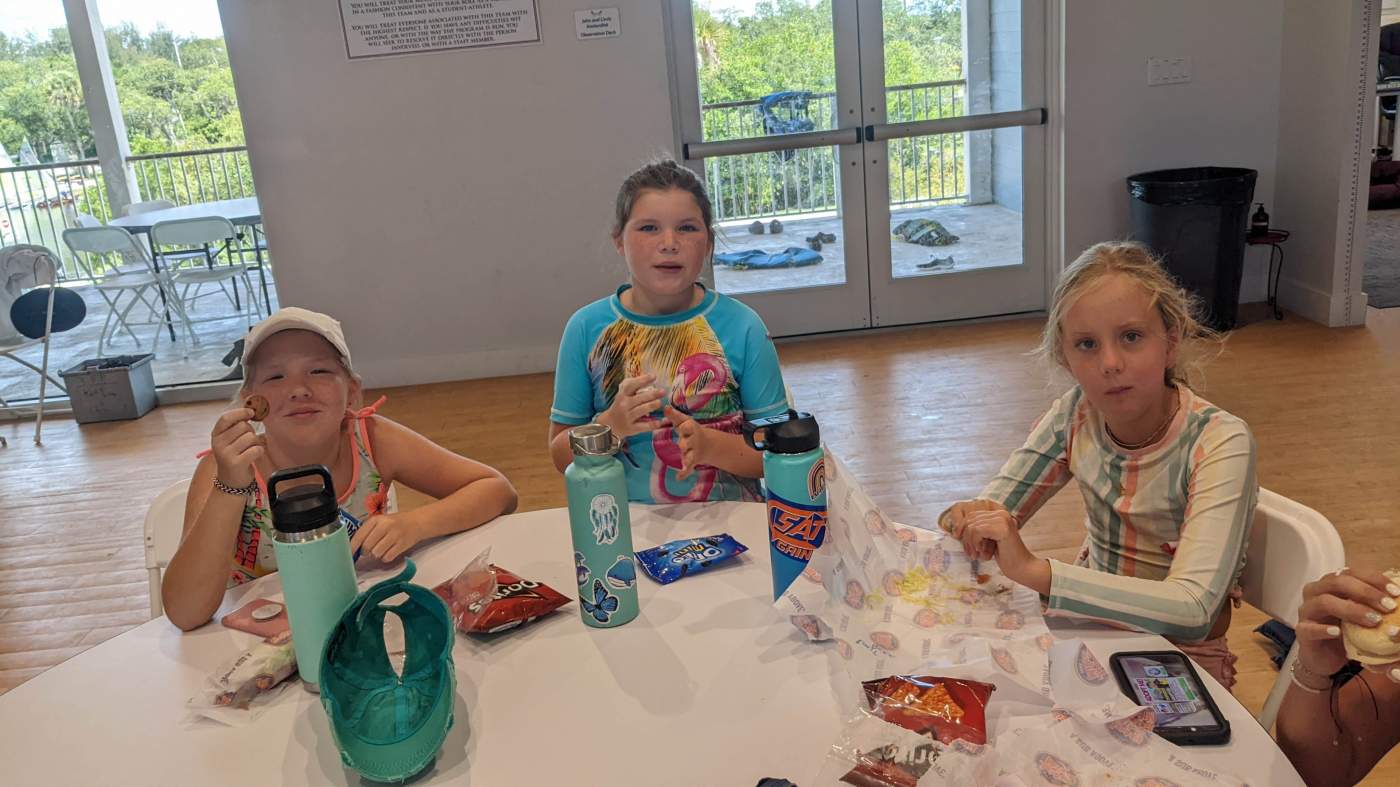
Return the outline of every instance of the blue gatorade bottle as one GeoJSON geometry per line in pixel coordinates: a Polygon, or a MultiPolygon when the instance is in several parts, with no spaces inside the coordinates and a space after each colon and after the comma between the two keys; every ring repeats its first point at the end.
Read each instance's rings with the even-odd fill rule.
{"type": "Polygon", "coordinates": [[[823,542],[826,532],[827,511],[823,453],[817,421],[812,415],[790,409],[784,414],[743,424],[745,441],[756,450],[763,451],[764,478],[768,508],[769,539],[774,599],[778,598],[806,566],[812,555],[823,542]]]}

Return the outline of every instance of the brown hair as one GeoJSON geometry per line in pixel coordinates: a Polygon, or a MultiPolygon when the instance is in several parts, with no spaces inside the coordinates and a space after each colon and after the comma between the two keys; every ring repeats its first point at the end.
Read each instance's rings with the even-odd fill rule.
{"type": "Polygon", "coordinates": [[[1117,274],[1129,277],[1146,291],[1166,330],[1166,339],[1177,347],[1177,364],[1166,370],[1164,382],[1169,385],[1180,383],[1191,386],[1199,380],[1203,366],[1223,349],[1223,336],[1202,323],[1200,299],[1184,289],[1163,267],[1160,259],[1143,244],[1129,241],[1112,241],[1094,244],[1065,269],[1054,292],[1047,322],[1036,355],[1062,368],[1069,369],[1062,345],[1063,334],[1062,320],[1077,299],[1108,276],[1117,274]]]}
{"type": "Polygon", "coordinates": [[[713,208],[705,188],[695,173],[671,159],[660,159],[644,165],[625,179],[617,194],[612,238],[619,237],[631,215],[635,203],[642,192],[649,190],[661,191],[679,189],[690,193],[699,207],[710,243],[713,248],[715,237],[713,222],[713,208]]]}

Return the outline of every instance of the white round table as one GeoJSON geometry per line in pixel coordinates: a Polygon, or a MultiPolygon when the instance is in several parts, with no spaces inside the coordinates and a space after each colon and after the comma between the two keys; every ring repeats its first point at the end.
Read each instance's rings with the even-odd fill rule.
{"type": "MultiPolygon", "coordinates": [[[[457,635],[454,657],[459,679],[456,720],[431,775],[416,784],[509,785],[754,785],[764,776],[782,777],[809,787],[840,732],[843,713],[831,687],[848,678],[825,646],[810,643],[772,608],[763,504],[720,503],[695,506],[631,506],[635,547],[640,549],[678,538],[729,532],[751,550],[726,566],[663,587],[639,577],[641,614],[618,629],[594,630],[580,622],[566,510],[556,509],[516,514],[414,551],[418,582],[430,586],[453,575],[488,545],[492,562],[570,595],[573,603],[525,628],[488,639],[457,635]]],[[[213,623],[185,635],[161,617],[92,648],[0,697],[0,760],[5,784],[203,785],[360,784],[357,776],[342,767],[317,698],[296,688],[249,727],[182,726],[186,700],[198,692],[206,675],[257,639],[213,623]]],[[[1234,732],[1230,745],[1193,748],[1193,759],[1274,787],[1303,784],[1271,739],[1234,698],[1203,674],[1234,732]]],[[[1058,627],[1056,637],[1084,639],[1104,664],[1115,651],[1167,649],[1164,639],[1090,626],[1058,627]]],[[[219,616],[254,596],[279,597],[276,574],[230,593],[219,616]]]]}

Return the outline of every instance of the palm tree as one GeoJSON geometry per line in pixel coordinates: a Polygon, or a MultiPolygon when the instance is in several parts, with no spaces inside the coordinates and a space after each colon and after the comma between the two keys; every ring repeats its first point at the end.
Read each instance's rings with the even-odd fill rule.
{"type": "Polygon", "coordinates": [[[83,132],[86,126],[86,113],[82,89],[75,72],[62,70],[51,72],[43,77],[42,87],[47,104],[61,120],[65,140],[73,143],[75,149],[81,159],[84,148],[83,132]]]}
{"type": "Polygon", "coordinates": [[[693,13],[694,33],[697,53],[701,70],[718,66],[720,41],[723,34],[723,25],[708,9],[696,6],[693,13]]]}

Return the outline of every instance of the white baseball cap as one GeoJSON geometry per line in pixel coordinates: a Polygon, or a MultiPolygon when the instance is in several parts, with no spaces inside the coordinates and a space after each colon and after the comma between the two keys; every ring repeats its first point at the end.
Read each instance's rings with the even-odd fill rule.
{"type": "Polygon", "coordinates": [[[304,330],[317,334],[329,342],[341,356],[347,368],[351,368],[351,357],[340,322],[325,314],[297,307],[284,307],[254,326],[244,339],[242,362],[245,367],[259,346],[274,334],[288,330],[304,330]]]}

